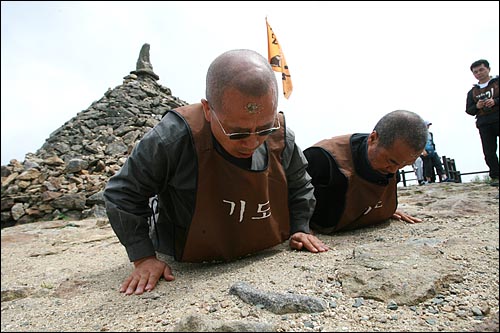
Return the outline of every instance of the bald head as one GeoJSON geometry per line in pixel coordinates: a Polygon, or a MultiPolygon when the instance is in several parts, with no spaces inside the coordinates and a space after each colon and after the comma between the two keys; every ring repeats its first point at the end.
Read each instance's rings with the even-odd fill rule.
{"type": "Polygon", "coordinates": [[[223,108],[223,97],[224,91],[228,88],[234,88],[246,95],[258,97],[266,95],[271,91],[275,97],[274,102],[274,109],[277,109],[278,97],[278,87],[275,74],[266,58],[253,50],[239,49],[225,52],[216,58],[211,64],[208,70],[206,80],[206,99],[214,108],[223,108]]]}
{"type": "Polygon", "coordinates": [[[424,149],[428,133],[427,127],[423,119],[417,114],[413,112],[404,110],[397,110],[387,114],[379,120],[374,129],[379,134],[379,143],[382,147],[389,148],[393,145],[396,140],[401,140],[406,143],[409,147],[415,151],[421,151],[424,149]]]}

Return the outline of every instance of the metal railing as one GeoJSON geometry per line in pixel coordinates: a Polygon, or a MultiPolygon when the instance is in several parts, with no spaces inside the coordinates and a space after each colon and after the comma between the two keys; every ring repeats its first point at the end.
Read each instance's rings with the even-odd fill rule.
{"type": "MultiPolygon", "coordinates": [[[[447,157],[446,156],[442,156],[443,163],[442,164],[447,177],[453,182],[460,183],[462,182],[462,176],[469,175],[478,174],[489,173],[489,171],[478,171],[472,172],[462,173],[456,169],[455,160],[447,157]]],[[[418,178],[406,178],[406,174],[410,173],[416,177],[413,167],[411,170],[405,170],[403,169],[399,170],[401,181],[406,188],[407,182],[414,181],[418,182],[418,178]]]]}

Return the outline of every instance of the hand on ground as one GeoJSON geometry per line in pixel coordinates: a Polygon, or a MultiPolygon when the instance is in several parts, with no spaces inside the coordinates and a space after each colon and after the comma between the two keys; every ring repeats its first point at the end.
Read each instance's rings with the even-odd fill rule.
{"type": "Polygon", "coordinates": [[[306,249],[311,252],[315,253],[328,251],[329,247],[326,245],[319,239],[314,235],[301,232],[298,232],[293,234],[290,238],[289,243],[291,248],[298,250],[306,249]]]}
{"type": "Polygon", "coordinates": [[[392,215],[392,219],[401,220],[411,224],[418,223],[422,222],[423,220],[419,218],[413,217],[405,213],[400,211],[397,211],[392,215]]]}
{"type": "Polygon", "coordinates": [[[134,262],[135,269],[126,280],[122,284],[119,291],[125,293],[125,295],[129,295],[134,294],[139,295],[146,291],[150,291],[154,289],[157,283],[162,276],[168,281],[171,281],[175,279],[169,266],[165,262],[158,260],[156,257],[153,256],[147,257],[134,262]]]}

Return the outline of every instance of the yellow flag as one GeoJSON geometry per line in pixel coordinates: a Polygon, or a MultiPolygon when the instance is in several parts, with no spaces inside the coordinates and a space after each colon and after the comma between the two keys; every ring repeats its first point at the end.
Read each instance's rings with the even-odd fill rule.
{"type": "Polygon", "coordinates": [[[275,35],[266,18],[267,33],[268,41],[268,60],[270,64],[275,72],[281,72],[282,74],[283,91],[285,98],[289,98],[290,94],[292,93],[293,87],[290,74],[289,69],[284,56],[280,45],[275,35]]]}

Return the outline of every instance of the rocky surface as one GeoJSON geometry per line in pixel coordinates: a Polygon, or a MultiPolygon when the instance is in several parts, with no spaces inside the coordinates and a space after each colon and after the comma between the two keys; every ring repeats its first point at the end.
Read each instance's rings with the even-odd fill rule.
{"type": "Polygon", "coordinates": [[[24,161],[11,160],[9,164],[1,166],[1,228],[19,224],[68,218],[78,220],[92,217],[97,218],[106,217],[102,193],[107,181],[123,164],[126,158],[138,141],[161,120],[162,116],[169,110],[189,104],[171,94],[171,90],[157,82],[159,76],[155,74],[149,61],[149,44],[144,44],[140,52],[135,71],[124,77],[121,85],[109,90],[98,100],[69,120],[50,135],[40,149],[33,153],[26,154],[24,161]]]}
{"type": "Polygon", "coordinates": [[[140,295],[125,296],[118,292],[119,285],[133,268],[106,219],[64,220],[29,223],[2,229],[1,234],[1,327],[1,331],[330,331],[498,331],[499,291],[499,237],[498,188],[482,183],[444,183],[425,186],[399,187],[399,209],[424,219],[423,223],[411,224],[391,220],[381,226],[319,237],[332,248],[327,253],[315,254],[290,250],[286,243],[244,259],[224,264],[195,264],[179,263],[166,258],[173,268],[176,279],[171,282],[161,281],[153,291],[140,295]]]}

